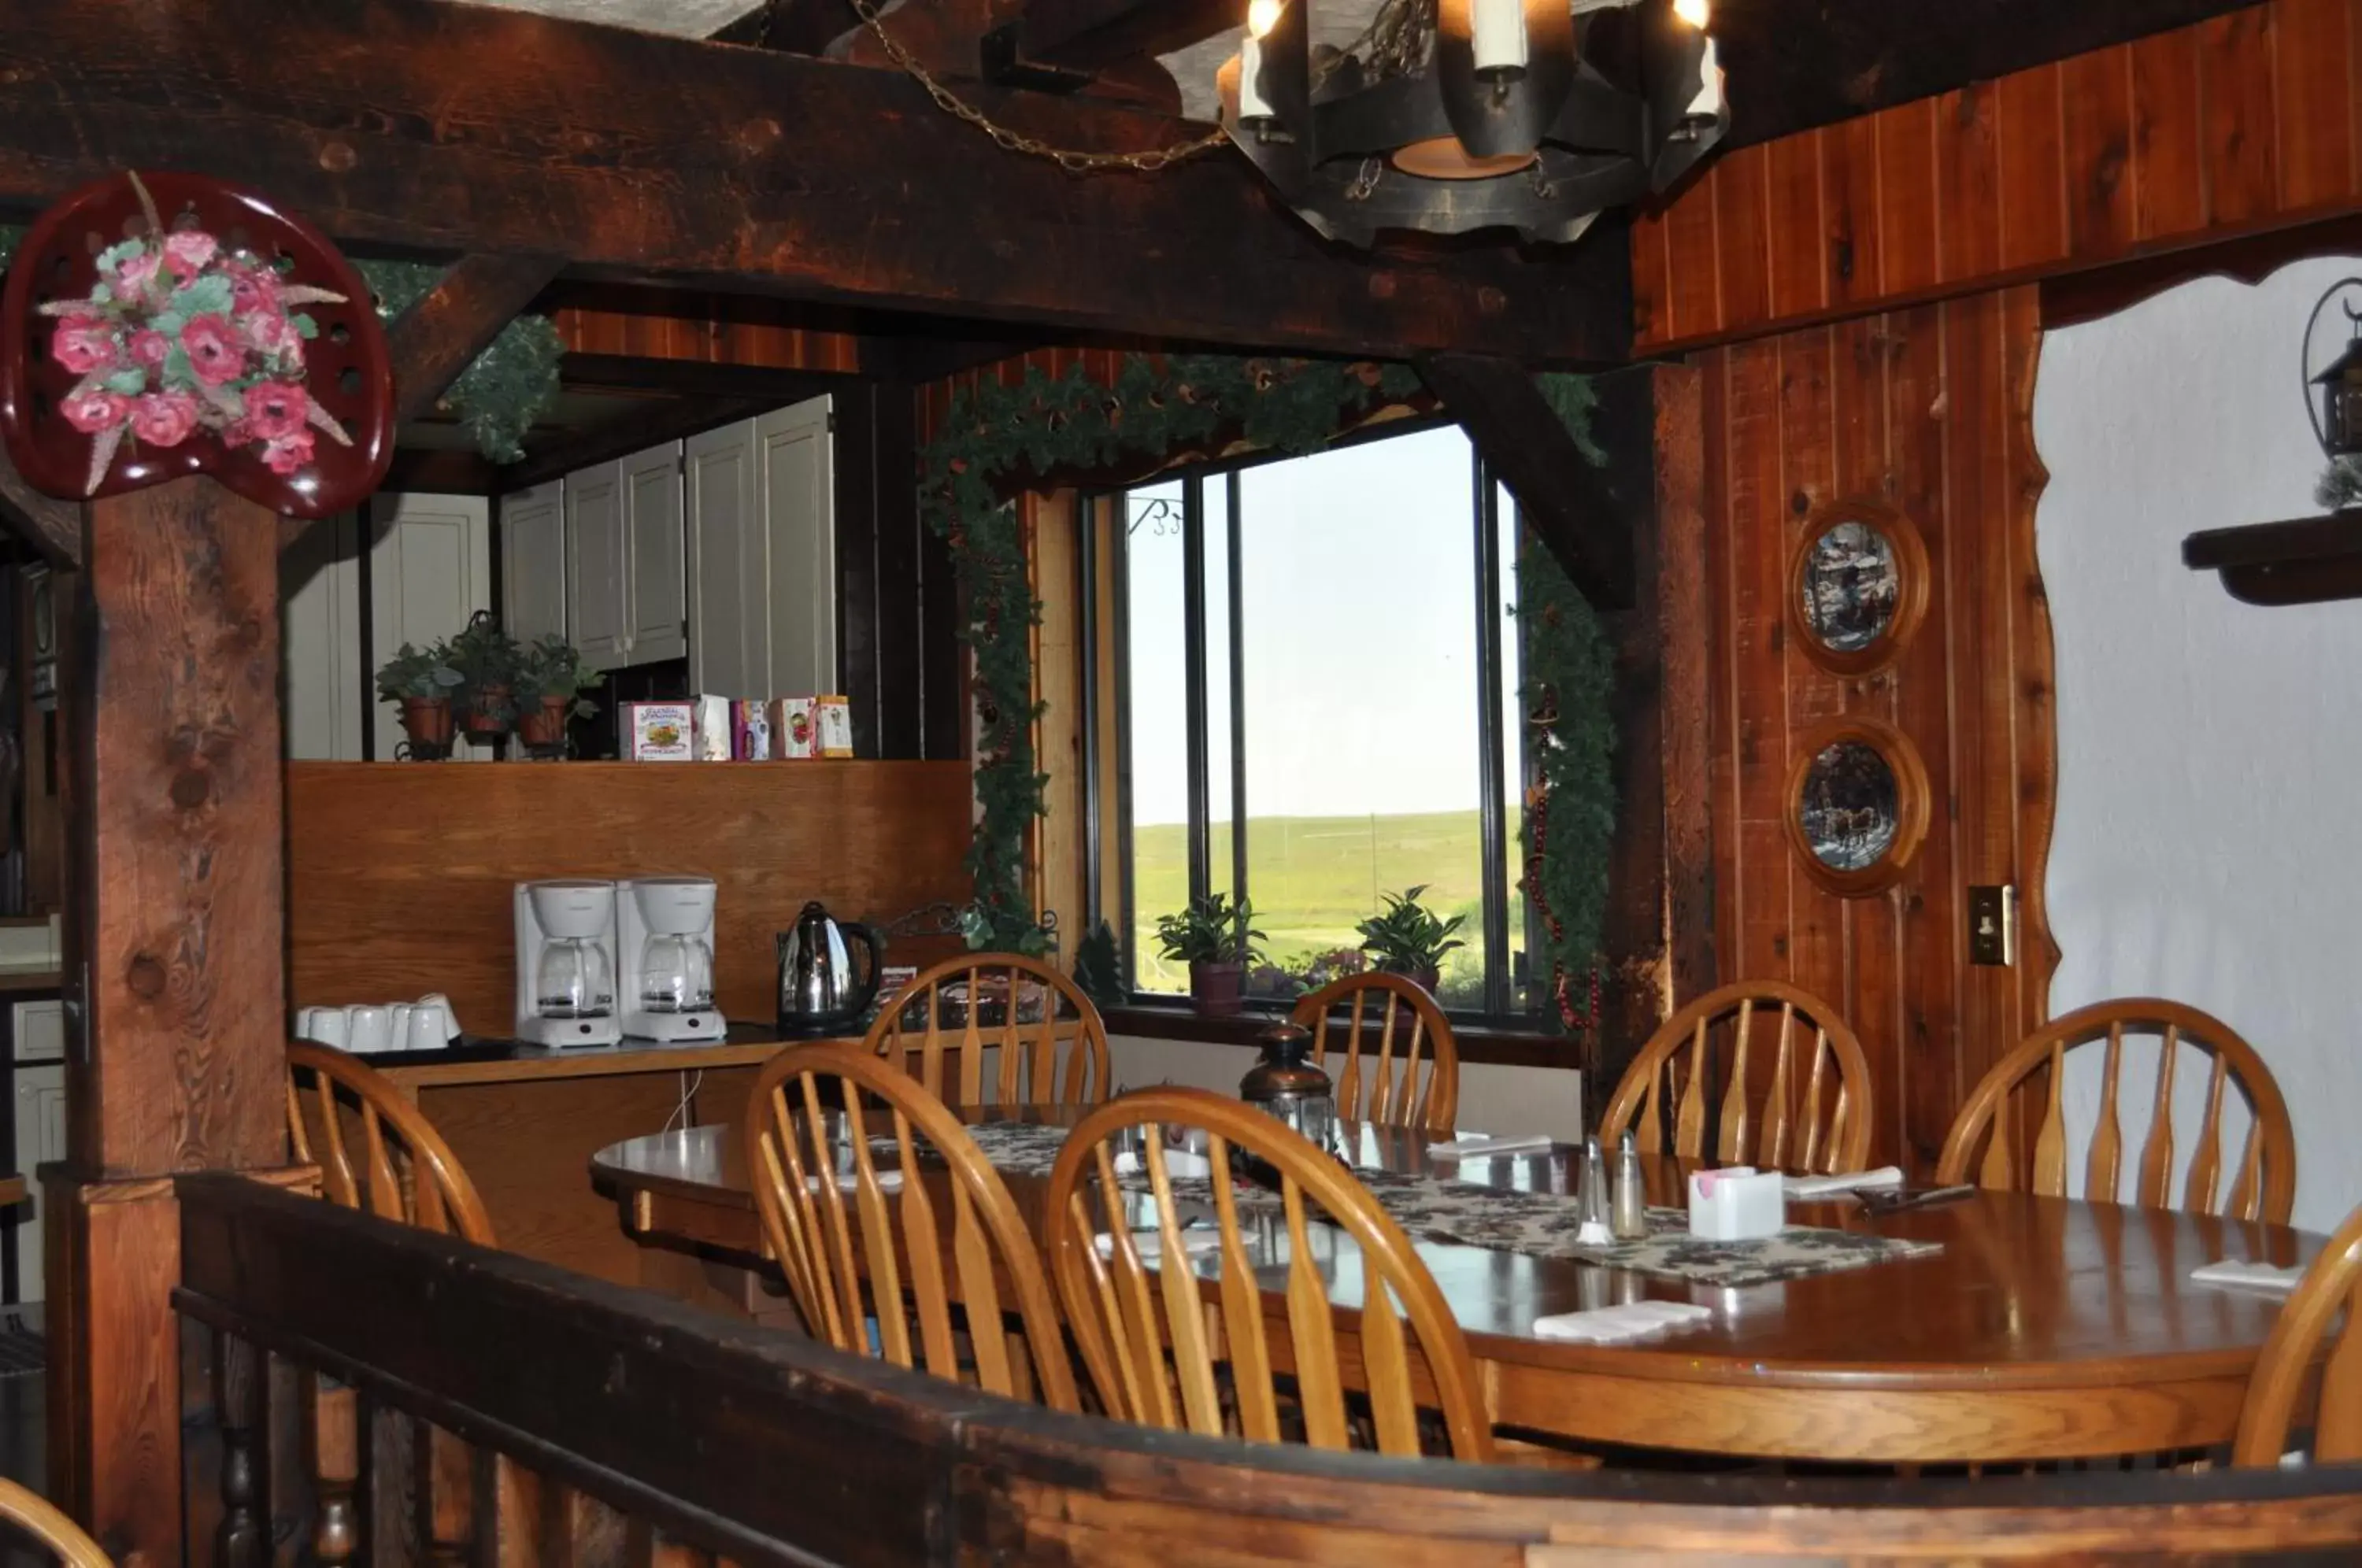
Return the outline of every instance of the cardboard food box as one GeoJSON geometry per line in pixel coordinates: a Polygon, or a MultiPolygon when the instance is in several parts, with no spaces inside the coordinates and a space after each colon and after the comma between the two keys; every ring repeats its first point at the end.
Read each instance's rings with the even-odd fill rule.
{"type": "Polygon", "coordinates": [[[695,700],[694,756],[698,761],[729,761],[733,756],[732,701],[726,698],[701,696],[695,700]]]}
{"type": "Polygon", "coordinates": [[[738,700],[732,702],[732,755],[734,759],[744,761],[767,761],[775,758],[772,703],[758,700],[738,700]]]}
{"type": "Polygon", "coordinates": [[[819,756],[818,700],[810,696],[781,699],[778,733],[778,754],[783,760],[811,759],[819,756]]]}
{"type": "Polygon", "coordinates": [[[825,695],[817,699],[820,755],[824,757],[851,757],[855,755],[851,730],[849,700],[842,695],[825,695]]]}
{"type": "Polygon", "coordinates": [[[691,703],[676,701],[624,703],[622,735],[626,759],[637,761],[685,762],[694,759],[693,734],[694,716],[691,703]]]}

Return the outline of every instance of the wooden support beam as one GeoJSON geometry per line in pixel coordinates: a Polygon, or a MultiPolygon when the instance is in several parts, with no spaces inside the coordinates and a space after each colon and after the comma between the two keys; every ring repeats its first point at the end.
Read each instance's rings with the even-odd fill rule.
{"type": "Polygon", "coordinates": [[[1418,360],[1419,374],[1473,442],[1488,467],[1511,489],[1527,524],[1551,550],[1579,591],[1603,612],[1628,609],[1635,602],[1633,522],[1650,502],[1647,493],[1624,493],[1590,463],[1524,367],[1507,359],[1462,354],[1438,354],[1418,360]]]}
{"type": "Polygon", "coordinates": [[[0,522],[34,547],[48,563],[70,571],[79,565],[81,550],[81,520],[78,507],[33,489],[23,478],[4,448],[0,449],[0,522]]]}
{"type": "Polygon", "coordinates": [[[2197,22],[2255,4],[2255,0],[1959,0],[1905,6],[1888,0],[1725,0],[1714,7],[1712,26],[1727,81],[1733,119],[1722,150],[1734,149],[2197,22]]]}
{"type": "Polygon", "coordinates": [[[73,744],[68,780],[77,867],[67,929],[69,1158],[49,1187],[50,1257],[60,1269],[50,1309],[50,1463],[64,1500],[120,1562],[181,1562],[179,1339],[169,1296],[178,1278],[178,1223],[169,1176],[195,1169],[254,1170],[283,1164],[283,988],[278,589],[273,514],[205,478],[193,478],[87,504],[73,658],[63,679],[73,744]]]}
{"type": "MultiPolygon", "coordinates": [[[[184,168],[259,188],[340,239],[447,251],[530,251],[563,236],[578,276],[693,286],[1272,349],[1387,356],[1451,348],[1572,364],[1619,361],[1630,344],[1628,257],[1606,232],[1564,252],[1529,258],[1509,247],[1355,255],[1330,248],[1274,199],[1245,161],[1219,151],[1154,175],[1074,176],[949,119],[902,73],[431,0],[0,0],[10,68],[0,75],[0,204],[34,205],[126,166],[184,168]]],[[[978,88],[971,95],[984,111],[1022,133],[1095,150],[1150,150],[1191,139],[1203,126],[1097,101],[978,88]]]]}
{"type": "Polygon", "coordinates": [[[416,419],[430,411],[451,383],[559,272],[563,259],[545,253],[474,253],[462,257],[433,289],[404,310],[388,330],[388,346],[396,381],[395,422],[416,419]]]}
{"type": "Polygon", "coordinates": [[[1160,55],[1199,42],[1245,20],[1241,0],[1029,0],[1019,22],[1019,45],[1025,58],[1071,70],[1094,71],[1130,58],[1160,55]]]}

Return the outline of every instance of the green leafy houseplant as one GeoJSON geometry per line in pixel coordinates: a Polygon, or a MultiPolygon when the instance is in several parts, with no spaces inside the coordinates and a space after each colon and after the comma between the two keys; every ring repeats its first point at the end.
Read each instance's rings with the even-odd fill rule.
{"type": "Polygon", "coordinates": [[[479,612],[464,629],[443,646],[446,662],[461,676],[458,701],[463,725],[472,734],[493,736],[506,730],[514,719],[513,690],[519,670],[521,651],[516,642],[497,627],[488,613],[479,612]]]}
{"type": "Polygon", "coordinates": [[[1418,901],[1428,885],[1414,885],[1400,894],[1381,894],[1385,906],[1380,913],[1360,922],[1357,931],[1377,970],[1413,978],[1431,991],[1437,983],[1443,956],[1465,944],[1453,934],[1464,922],[1461,914],[1443,921],[1418,901]]]}
{"type": "Polygon", "coordinates": [[[1258,944],[1264,934],[1252,926],[1252,904],[1243,899],[1233,906],[1226,893],[1214,892],[1194,900],[1182,911],[1158,917],[1157,934],[1164,958],[1188,964],[1191,978],[1191,995],[1198,1011],[1212,1016],[1230,1016],[1241,1010],[1245,966],[1262,956],[1258,944]]]}
{"type": "Polygon", "coordinates": [[[448,662],[441,646],[422,650],[406,642],[378,669],[375,687],[381,701],[399,706],[414,759],[436,760],[447,754],[452,735],[451,697],[464,679],[448,662]]]}
{"type": "Polygon", "coordinates": [[[513,689],[519,741],[535,756],[555,756],[563,751],[568,720],[572,717],[590,717],[598,711],[597,704],[579,695],[583,688],[599,683],[604,677],[586,668],[577,649],[557,634],[546,634],[518,651],[513,689]]]}

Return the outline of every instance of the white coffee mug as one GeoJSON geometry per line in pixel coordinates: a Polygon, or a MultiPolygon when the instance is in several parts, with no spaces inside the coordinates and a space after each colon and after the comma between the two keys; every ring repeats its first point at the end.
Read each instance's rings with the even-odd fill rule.
{"type": "Polygon", "coordinates": [[[445,1014],[439,1007],[421,1003],[409,1008],[407,1023],[403,1039],[403,1047],[412,1051],[433,1051],[444,1049],[447,1042],[443,1028],[445,1014]]]}
{"type": "Polygon", "coordinates": [[[348,1041],[346,1048],[357,1055],[382,1053],[392,1048],[392,1041],[391,1014],[387,1008],[381,1006],[356,1006],[345,1010],[348,1041]]]}
{"type": "Polygon", "coordinates": [[[456,1042],[460,1038],[461,1031],[448,998],[441,993],[431,993],[422,999],[419,1006],[436,1009],[441,1018],[446,1042],[456,1042]]]}
{"type": "Polygon", "coordinates": [[[308,1009],[309,1021],[303,1037],[316,1043],[340,1049],[347,1048],[348,1041],[348,1010],[330,1007],[308,1009]]]}
{"type": "Polygon", "coordinates": [[[307,1042],[313,1039],[313,1030],[316,1014],[319,1010],[309,1006],[295,1010],[290,1038],[307,1042]]]}

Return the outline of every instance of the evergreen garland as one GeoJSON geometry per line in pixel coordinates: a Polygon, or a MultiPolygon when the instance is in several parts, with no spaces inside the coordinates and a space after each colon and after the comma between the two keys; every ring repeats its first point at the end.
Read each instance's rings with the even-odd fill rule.
{"type": "Polygon", "coordinates": [[[1421,383],[1408,366],[1308,362],[1197,355],[1156,357],[1127,354],[1111,386],[1092,379],[1079,363],[1054,378],[1030,362],[1021,380],[1009,385],[989,378],[955,393],[943,425],[921,455],[921,513],[950,547],[966,600],[963,636],[976,655],[976,790],[981,810],[966,862],[976,889],[971,940],[994,948],[1039,955],[1053,944],[1025,895],[1022,854],[1025,827],[1046,810],[1031,731],[1043,708],[1033,701],[1029,636],[1041,613],[1030,590],[1018,511],[1002,497],[1014,477],[1109,466],[1127,453],[1157,458],[1233,430],[1253,446],[1296,454],[1318,450],[1350,417],[1414,392],[1421,383]]]}
{"type": "MultiPolygon", "coordinates": [[[[554,403],[559,391],[558,367],[565,345],[548,317],[528,315],[516,317],[460,374],[442,394],[439,403],[457,415],[485,458],[495,463],[514,463],[524,456],[521,440],[535,421],[554,403]]],[[[389,323],[438,283],[448,269],[437,264],[355,259],[353,264],[373,293],[378,315],[389,323]]]]}
{"type": "Polygon", "coordinates": [[[1570,1031],[1595,1024],[1596,965],[1601,950],[1617,804],[1611,766],[1615,736],[1609,707],[1614,678],[1613,653],[1595,612],[1544,546],[1529,540],[1518,558],[1517,614],[1522,624],[1521,710],[1528,717],[1527,752],[1533,778],[1519,831],[1526,853],[1526,888],[1548,926],[1555,1014],[1570,1031]],[[1591,975],[1590,1000],[1579,1013],[1570,995],[1573,976],[1591,975]]]}

